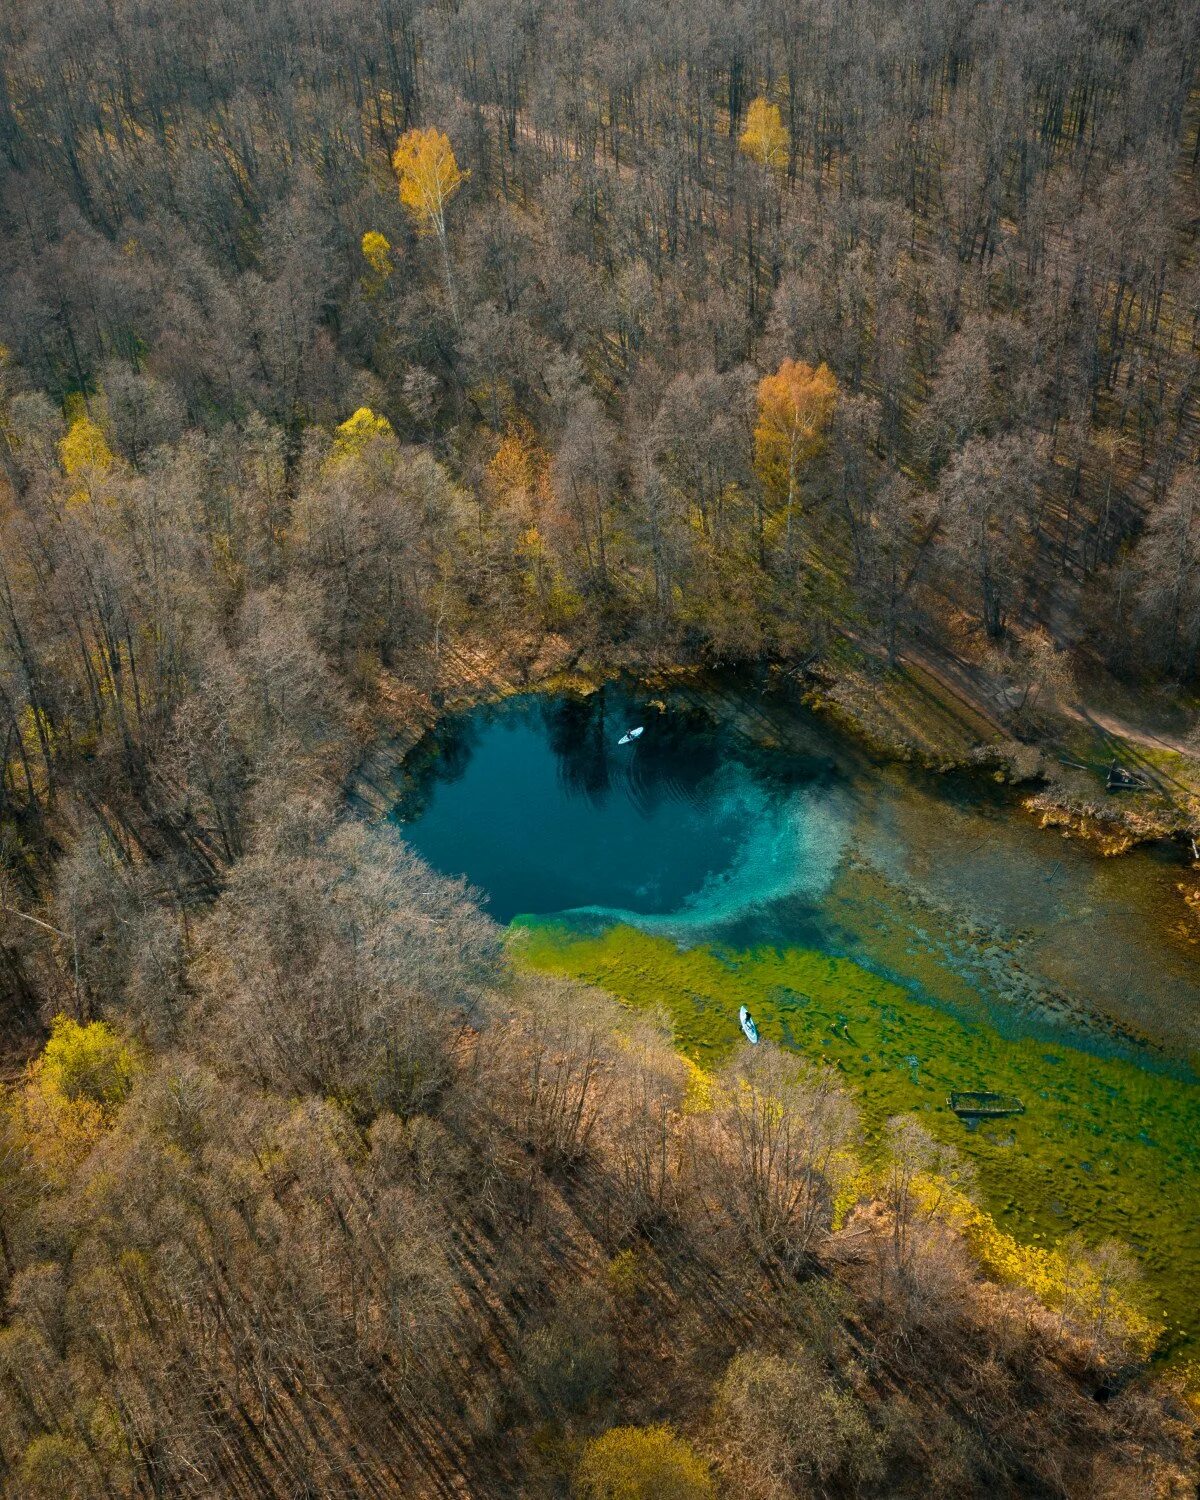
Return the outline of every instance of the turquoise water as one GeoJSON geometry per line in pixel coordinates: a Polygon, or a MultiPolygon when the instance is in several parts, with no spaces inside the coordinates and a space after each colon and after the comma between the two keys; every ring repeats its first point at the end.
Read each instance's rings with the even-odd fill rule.
{"type": "Polygon", "coordinates": [[[1033,824],[1012,795],[981,778],[932,777],[876,762],[798,706],[754,692],[653,694],[621,683],[584,697],[528,695],[481,707],[444,723],[417,748],[404,767],[394,816],[409,841],[437,870],[467,876],[497,920],[568,913],[576,924],[620,922],[688,944],[808,946],[874,966],[927,998],[958,1006],[982,1004],[1000,1031],[1025,1034],[1033,1027],[1135,1048],[1148,1066],[1186,1065],[1200,1053],[1200,1002],[1195,947],[1181,935],[1189,919],[1175,889],[1183,868],[1171,849],[1106,860],[1033,824]],[[640,723],[646,731],[633,745],[619,746],[622,733],[640,723]]]}
{"type": "Polygon", "coordinates": [[[430,738],[411,763],[413,788],[399,809],[408,839],[435,868],[467,876],[484,893],[489,911],[504,923],[519,914],[575,911],[693,938],[712,937],[784,898],[805,895],[814,901],[829,884],[847,838],[851,810],[830,756],[815,753],[769,767],[702,713],[663,710],[612,686],[585,698],[519,698],[477,711],[430,738]],[[627,747],[617,742],[635,724],[646,731],[627,747]]]}

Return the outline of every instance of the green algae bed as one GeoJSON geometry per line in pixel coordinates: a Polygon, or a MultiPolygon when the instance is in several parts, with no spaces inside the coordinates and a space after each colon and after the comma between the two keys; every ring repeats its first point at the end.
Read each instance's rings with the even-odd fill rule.
{"type": "Polygon", "coordinates": [[[510,946],[518,964],[600,986],[629,1004],[663,1008],[672,1020],[680,1048],[702,1066],[716,1065],[740,1043],[737,1008],[748,1005],[764,1036],[841,1071],[856,1094],[868,1138],[893,1114],[916,1111],[937,1135],[953,1142],[975,1165],[982,1205],[1020,1241],[1051,1244],[1078,1226],[1092,1242],[1112,1235],[1135,1249],[1145,1273],[1144,1309],[1166,1325],[1169,1350],[1194,1358],[1200,1327],[1195,1295],[1200,1279],[1200,1153],[1196,1138],[1200,1088],[1186,1077],[1146,1069],[1125,1057],[1029,1036],[1001,1037],[985,1016],[956,1013],[847,958],[800,947],[735,950],[716,947],[679,948],[671,940],[619,924],[591,932],[568,922],[522,918],[513,924],[510,946]],[[950,1090],[983,1088],[1016,1093],[1027,1106],[1022,1116],[966,1127],[947,1107],[950,1090]]]}

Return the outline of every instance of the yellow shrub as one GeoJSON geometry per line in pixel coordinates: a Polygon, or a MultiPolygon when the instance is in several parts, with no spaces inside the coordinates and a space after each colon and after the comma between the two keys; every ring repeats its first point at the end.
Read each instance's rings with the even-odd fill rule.
{"type": "Polygon", "coordinates": [[[683,1060],[687,1067],[687,1079],[683,1105],[683,1114],[698,1114],[707,1112],[713,1108],[714,1098],[714,1085],[711,1075],[690,1059],[685,1056],[683,1060]]]}
{"type": "Polygon", "coordinates": [[[832,1227],[835,1232],[843,1228],[854,1207],[862,1201],[875,1195],[878,1187],[878,1172],[856,1162],[847,1154],[845,1160],[845,1174],[839,1178],[833,1203],[832,1216],[832,1227]]]}
{"type": "Polygon", "coordinates": [[[392,273],[391,245],[384,235],[376,231],[367,231],[363,236],[361,242],[361,251],[367,262],[380,280],[386,279],[392,273]]]}
{"type": "Polygon", "coordinates": [[[940,1183],[927,1189],[940,1194],[943,1218],[960,1233],[986,1275],[999,1282],[1020,1286],[1035,1296],[1040,1303],[1053,1310],[1069,1309],[1076,1318],[1092,1321],[1104,1298],[1106,1322],[1139,1358],[1149,1356],[1164,1331],[1161,1324],[1155,1323],[1118,1292],[1103,1288],[1094,1268],[1068,1255],[1061,1246],[1047,1247],[1024,1245],[1000,1228],[986,1212],[947,1184],[940,1183]]]}

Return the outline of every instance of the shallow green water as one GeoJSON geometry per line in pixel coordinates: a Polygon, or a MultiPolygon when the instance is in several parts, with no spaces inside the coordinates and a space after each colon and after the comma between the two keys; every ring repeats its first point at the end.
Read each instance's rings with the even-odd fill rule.
{"type": "Polygon", "coordinates": [[[618,685],[588,699],[531,697],[472,712],[435,733],[408,762],[396,814],[408,838],[438,869],[468,875],[511,928],[518,961],[595,982],[632,1003],[664,1005],[686,1051],[714,1062],[738,1044],[737,1006],[748,1004],[765,1035],[838,1067],[856,1090],[868,1130],[898,1111],[916,1109],[976,1161],[982,1200],[1017,1237],[1045,1244],[1078,1227],[1095,1240],[1114,1234],[1136,1249],[1147,1271],[1148,1308],[1170,1325],[1176,1349],[1195,1350],[1200,1319],[1200,1093],[1190,1061],[1200,1052],[1200,989],[1174,886],[1180,870],[1165,853],[1107,862],[1034,826],[1009,796],[979,780],[948,782],[877,765],[791,704],[721,685],[708,693],[642,694],[618,685]],[[1020,1118],[969,1131],[945,1107],[950,1089],[987,1087],[1018,1093],[1028,1108],[1020,1118]],[[647,730],[632,747],[616,742],[635,723],[647,730]]]}

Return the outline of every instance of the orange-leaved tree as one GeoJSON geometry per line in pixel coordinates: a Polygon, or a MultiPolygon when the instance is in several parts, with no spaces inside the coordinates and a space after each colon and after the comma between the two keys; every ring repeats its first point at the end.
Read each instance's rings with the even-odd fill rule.
{"type": "Polygon", "coordinates": [[[822,451],[836,402],[837,380],[824,362],[815,368],[803,361],[785,359],[775,374],[762,377],[757,392],[758,417],[755,432],[755,465],[763,489],[776,498],[786,499],[785,546],[788,561],[792,557],[793,521],[802,469],[822,451]]]}
{"type": "Polygon", "coordinates": [[[773,170],[781,171],[786,168],[788,160],[788,133],[783,124],[779,107],[760,97],[752,101],[747,112],[746,126],[739,140],[739,149],[744,154],[773,170]]]}
{"type": "Polygon", "coordinates": [[[400,200],[412,216],[421,232],[436,234],[441,250],[451,309],[456,325],[458,317],[447,246],[445,217],[447,205],[468,175],[460,170],[448,136],[434,127],[411,129],[400,138],[392,158],[393,166],[398,176],[400,200]]]}

